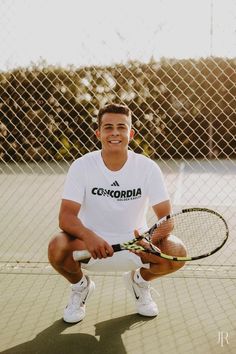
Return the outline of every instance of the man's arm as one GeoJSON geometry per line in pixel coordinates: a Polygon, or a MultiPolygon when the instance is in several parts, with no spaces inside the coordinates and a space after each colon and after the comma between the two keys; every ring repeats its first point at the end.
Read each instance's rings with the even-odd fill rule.
{"type": "Polygon", "coordinates": [[[79,212],[81,207],[81,204],[75,202],[70,200],[62,199],[59,215],[59,226],[62,230],[68,234],[73,236],[83,241],[85,244],[86,249],[90,252],[93,258],[105,258],[113,255],[113,250],[111,246],[103,239],[91,230],[85,227],[81,221],[78,217],[79,212]]]}
{"type": "MultiPolygon", "coordinates": [[[[165,201],[152,206],[154,212],[158,220],[168,215],[172,212],[171,204],[169,200],[165,201]]],[[[163,229],[161,229],[161,233],[159,230],[154,231],[152,235],[151,242],[158,247],[159,245],[159,241],[160,241],[168,236],[171,232],[173,228],[173,227],[168,225],[168,226],[163,229]]],[[[144,253],[146,252],[132,250],[131,252],[135,253],[137,255],[141,258],[143,263],[155,263],[159,262],[159,257],[150,253],[144,253]]],[[[149,244],[145,241],[142,240],[138,242],[138,243],[145,248],[148,249],[150,248],[149,244]]],[[[139,234],[137,230],[135,230],[134,233],[135,237],[138,238],[139,234]]]]}
{"type": "Polygon", "coordinates": [[[160,219],[165,216],[170,214],[172,210],[171,204],[169,199],[165,201],[160,203],[152,206],[153,210],[156,215],[158,219],[160,219]]]}

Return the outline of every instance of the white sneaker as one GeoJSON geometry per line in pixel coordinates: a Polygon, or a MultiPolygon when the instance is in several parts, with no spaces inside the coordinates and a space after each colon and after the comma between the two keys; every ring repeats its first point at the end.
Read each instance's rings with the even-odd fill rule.
{"type": "Polygon", "coordinates": [[[93,281],[90,280],[88,276],[86,276],[87,281],[87,285],[84,287],[83,285],[79,286],[76,284],[72,284],[71,286],[72,292],[70,297],[69,302],[64,311],[63,320],[68,323],[76,323],[82,320],[85,316],[85,303],[86,301],[91,295],[95,289],[95,285],[93,281]]]}
{"type": "Polygon", "coordinates": [[[151,296],[150,290],[152,289],[150,286],[150,282],[145,282],[138,284],[133,280],[133,272],[126,272],[123,277],[126,287],[131,293],[135,299],[137,311],[140,315],[154,317],[152,316],[157,316],[159,312],[158,308],[156,304],[153,300],[151,296]]]}

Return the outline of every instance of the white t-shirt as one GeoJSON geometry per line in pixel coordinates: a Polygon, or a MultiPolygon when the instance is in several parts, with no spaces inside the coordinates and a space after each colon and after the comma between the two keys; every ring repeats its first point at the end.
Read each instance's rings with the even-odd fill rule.
{"type": "Polygon", "coordinates": [[[161,171],[157,164],[145,156],[129,151],[128,152],[128,158],[124,166],[118,171],[111,171],[104,165],[100,150],[86,154],[73,162],[68,172],[65,183],[62,198],[76,202],[82,205],[78,216],[86,227],[92,230],[111,243],[125,242],[126,240],[134,237],[133,233],[135,229],[143,232],[147,230],[146,214],[149,207],[169,199],[161,171]]]}

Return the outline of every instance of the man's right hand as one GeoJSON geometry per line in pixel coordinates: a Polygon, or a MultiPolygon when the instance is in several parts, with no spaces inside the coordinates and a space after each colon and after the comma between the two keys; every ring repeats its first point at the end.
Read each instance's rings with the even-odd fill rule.
{"type": "Polygon", "coordinates": [[[90,252],[91,256],[95,259],[99,258],[100,259],[110,257],[112,256],[114,252],[113,249],[109,243],[108,243],[102,238],[92,231],[90,230],[89,229],[86,235],[83,239],[84,242],[86,246],[86,249],[90,252]]]}
{"type": "Polygon", "coordinates": [[[91,230],[85,227],[81,221],[78,216],[81,206],[80,204],[69,200],[62,200],[59,216],[59,225],[62,230],[67,233],[79,239],[83,242],[83,246],[89,251],[94,259],[100,258],[98,259],[106,258],[112,256],[114,252],[112,248],[103,238],[99,236],[91,230]]]}

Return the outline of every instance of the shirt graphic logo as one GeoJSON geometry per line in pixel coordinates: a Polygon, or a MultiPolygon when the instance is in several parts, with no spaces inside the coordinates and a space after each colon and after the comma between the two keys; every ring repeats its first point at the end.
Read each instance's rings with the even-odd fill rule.
{"type": "Polygon", "coordinates": [[[103,197],[108,197],[116,199],[118,201],[124,201],[137,199],[142,197],[142,192],[141,188],[137,188],[126,190],[112,190],[99,187],[93,187],[91,191],[92,194],[96,196],[103,197]]]}
{"type": "Polygon", "coordinates": [[[116,181],[115,181],[110,185],[113,186],[119,186],[119,183],[116,181]]]}

